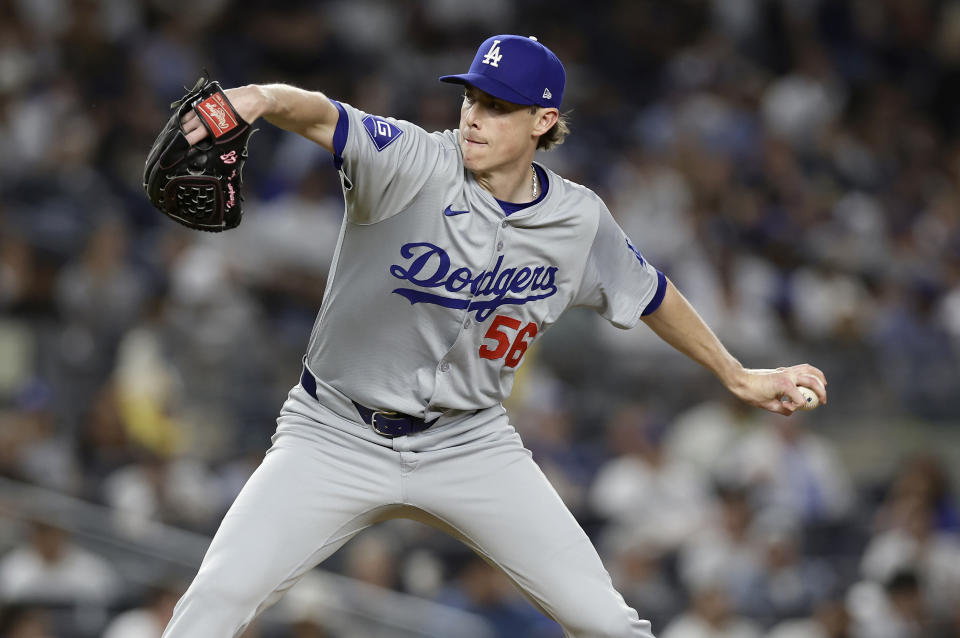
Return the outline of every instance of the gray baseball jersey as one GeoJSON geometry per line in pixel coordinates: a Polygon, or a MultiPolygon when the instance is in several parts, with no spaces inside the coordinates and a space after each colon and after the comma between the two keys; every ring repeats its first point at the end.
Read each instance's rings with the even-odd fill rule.
{"type": "Polygon", "coordinates": [[[432,419],[447,411],[470,411],[494,406],[510,393],[515,372],[528,346],[571,306],[590,306],[615,325],[628,329],[660,303],[666,279],[641,256],[595,193],[546,170],[549,183],[542,201],[509,216],[463,165],[457,130],[431,134],[408,122],[371,115],[337,102],[341,114],[334,141],[347,207],[323,302],[309,343],[306,364],[318,380],[318,399],[341,414],[355,414],[350,399],[364,405],[432,419]]]}

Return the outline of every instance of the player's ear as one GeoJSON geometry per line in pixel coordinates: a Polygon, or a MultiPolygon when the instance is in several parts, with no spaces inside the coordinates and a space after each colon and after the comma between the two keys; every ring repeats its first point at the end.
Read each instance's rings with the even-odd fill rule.
{"type": "Polygon", "coordinates": [[[555,108],[538,108],[536,114],[533,133],[536,136],[541,136],[550,130],[558,120],[559,116],[559,111],[555,108]]]}

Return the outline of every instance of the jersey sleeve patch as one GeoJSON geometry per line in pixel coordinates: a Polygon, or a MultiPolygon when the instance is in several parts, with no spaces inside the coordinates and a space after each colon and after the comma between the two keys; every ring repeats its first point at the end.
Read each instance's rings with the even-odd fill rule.
{"type": "Polygon", "coordinates": [[[370,138],[379,152],[383,150],[403,134],[403,131],[383,118],[371,115],[368,115],[363,118],[362,122],[370,138]]]}

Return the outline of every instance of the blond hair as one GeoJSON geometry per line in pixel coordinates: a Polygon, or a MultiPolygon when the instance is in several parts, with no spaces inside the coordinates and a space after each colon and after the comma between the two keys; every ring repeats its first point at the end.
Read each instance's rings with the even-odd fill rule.
{"type": "MultiPolygon", "coordinates": [[[[536,150],[550,150],[563,143],[570,131],[568,118],[566,114],[558,113],[558,118],[554,125],[545,133],[538,138],[536,150]]],[[[531,113],[535,113],[539,107],[535,105],[531,107],[531,113]]]]}

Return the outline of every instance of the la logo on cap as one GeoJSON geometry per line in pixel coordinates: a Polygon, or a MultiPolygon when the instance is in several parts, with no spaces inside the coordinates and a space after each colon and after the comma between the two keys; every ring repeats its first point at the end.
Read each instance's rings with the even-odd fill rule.
{"type": "Polygon", "coordinates": [[[503,56],[500,52],[500,45],[499,47],[500,40],[494,40],[490,49],[485,55],[483,59],[483,63],[497,68],[499,63],[503,56]]]}

